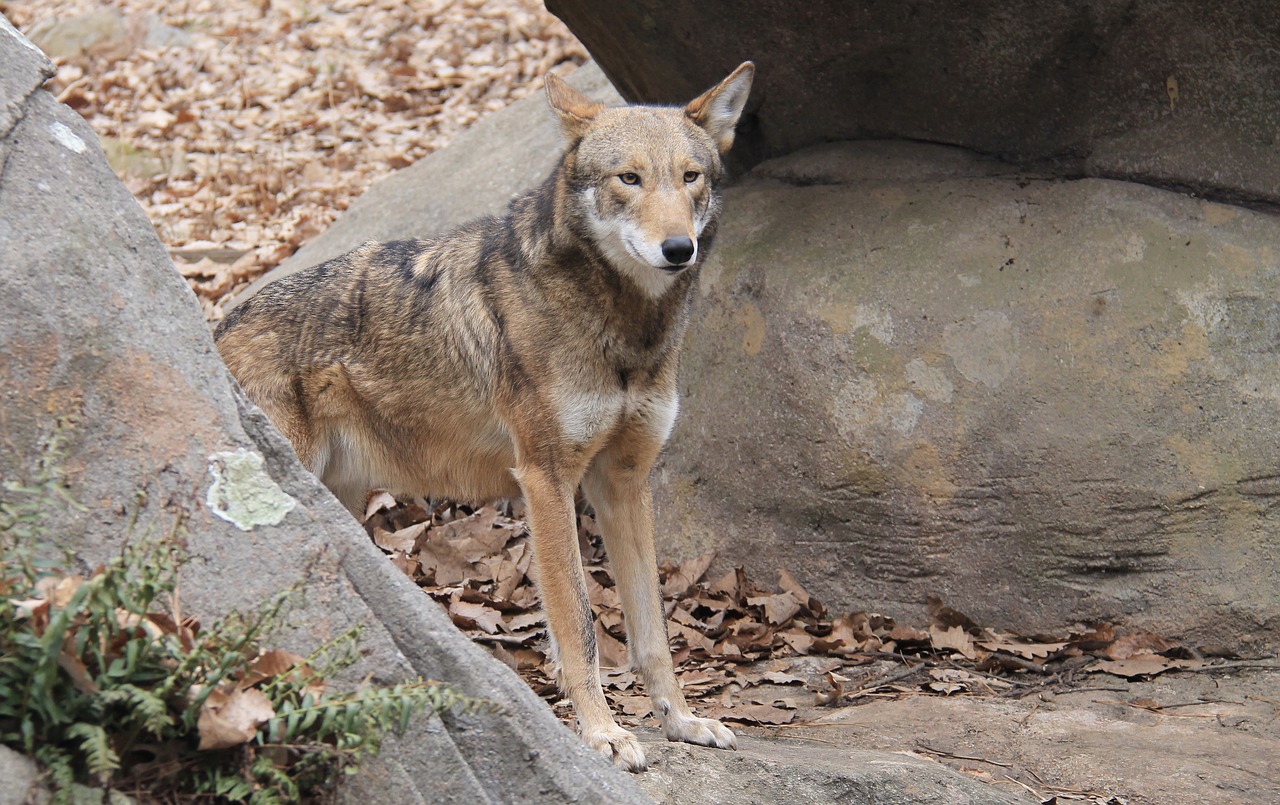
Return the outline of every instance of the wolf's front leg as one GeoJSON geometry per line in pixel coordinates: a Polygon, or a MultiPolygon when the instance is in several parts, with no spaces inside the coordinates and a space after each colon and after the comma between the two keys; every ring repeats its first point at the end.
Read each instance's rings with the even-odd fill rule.
{"type": "Polygon", "coordinates": [[[644,753],[634,734],[618,726],[612,716],[601,686],[591,607],[587,592],[574,515],[573,487],[557,479],[540,467],[526,466],[517,474],[527,503],[539,592],[545,609],[560,673],[560,686],[572,701],[584,742],[629,771],[638,772],[646,769],[644,753]]]}
{"type": "Polygon", "coordinates": [[[642,678],[668,739],[725,749],[736,749],[735,734],[717,720],[693,716],[676,679],[667,635],[665,614],[659,589],[653,531],[652,498],[647,476],[661,444],[649,449],[644,442],[623,438],[597,456],[583,480],[584,492],[596,510],[607,553],[623,606],[631,662],[642,678]]]}

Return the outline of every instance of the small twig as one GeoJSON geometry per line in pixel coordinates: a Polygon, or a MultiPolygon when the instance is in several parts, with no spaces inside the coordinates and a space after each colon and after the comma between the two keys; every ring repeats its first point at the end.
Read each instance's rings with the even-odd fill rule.
{"type": "MultiPolygon", "coordinates": [[[[952,667],[958,670],[962,670],[969,674],[999,681],[1016,686],[1025,687],[1038,685],[1039,683],[1021,680],[990,673],[979,670],[973,667],[966,667],[952,659],[949,664],[952,667]]],[[[995,691],[988,686],[988,688],[993,695],[998,695],[995,691]]]]}
{"type": "Polygon", "coordinates": [[[1156,709],[1164,710],[1169,709],[1210,704],[1225,704],[1242,705],[1245,703],[1219,699],[1201,699],[1194,701],[1184,702],[1161,705],[1158,705],[1156,709]]]}
{"type": "Polygon", "coordinates": [[[1101,686],[1099,687],[1065,688],[1061,690],[1055,691],[1055,695],[1061,695],[1090,692],[1120,692],[1125,693],[1130,692],[1131,689],[1127,687],[1111,686],[1101,686]]]}
{"type": "Polygon", "coordinates": [[[915,667],[907,667],[889,675],[879,678],[875,682],[861,686],[856,690],[845,695],[842,699],[852,699],[860,697],[869,693],[877,688],[887,685],[912,675],[922,669],[920,665],[915,667]]]}
{"type": "Polygon", "coordinates": [[[1008,775],[1003,775],[1006,779],[1015,784],[1020,786],[1025,789],[1039,800],[1042,801],[1045,799],[1044,795],[1040,792],[1024,783],[1008,775]]]}
{"type": "Polygon", "coordinates": [[[1004,663],[1008,663],[1016,666],[1022,670],[1040,675],[1049,675],[1055,673],[1051,670],[1043,665],[1008,652],[1002,651],[993,651],[992,658],[1004,663]]]}
{"type": "Polygon", "coordinates": [[[932,754],[959,760],[967,760],[985,763],[1005,768],[1013,768],[1012,764],[996,761],[974,756],[962,755],[949,752],[943,750],[939,750],[917,741],[914,745],[919,749],[932,754]]]}
{"type": "Polygon", "coordinates": [[[1140,709],[1155,714],[1179,718],[1209,718],[1214,717],[1209,715],[1191,714],[1171,714],[1163,713],[1159,706],[1152,706],[1121,700],[1104,700],[1095,699],[1091,702],[1099,704],[1116,704],[1136,709],[1140,709]]]}
{"type": "Polygon", "coordinates": [[[1265,662],[1270,657],[1265,657],[1255,660],[1235,661],[1195,667],[1172,667],[1169,672],[1211,672],[1220,670],[1241,669],[1266,669],[1271,670],[1280,669],[1280,662],[1265,662]]]}

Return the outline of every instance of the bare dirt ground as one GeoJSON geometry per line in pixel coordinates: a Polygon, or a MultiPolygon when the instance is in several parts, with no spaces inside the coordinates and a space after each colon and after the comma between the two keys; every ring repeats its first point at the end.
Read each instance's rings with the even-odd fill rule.
{"type": "MultiPolygon", "coordinates": [[[[565,28],[533,0],[449,3],[442,0],[343,0],[321,5],[292,0],[0,0],[0,12],[55,53],[58,72],[48,89],[91,121],[117,171],[144,207],[211,320],[221,317],[221,302],[319,233],[375,180],[441,147],[478,117],[537,90],[542,73],[572,69],[586,54],[565,28]]],[[[1211,658],[1166,636],[1108,634],[1102,625],[1065,624],[1058,635],[1028,636],[987,628],[939,605],[892,617],[827,611],[787,576],[774,580],[704,579],[696,561],[663,571],[671,631],[683,685],[699,711],[729,720],[739,732],[773,740],[780,763],[804,764],[807,750],[874,749],[915,753],[1038,801],[1112,803],[1280,803],[1280,671],[1272,658],[1211,658]]],[[[411,502],[381,509],[376,500],[365,523],[376,543],[450,613],[456,623],[527,679],[565,716],[540,648],[543,626],[527,571],[529,554],[518,511],[472,513],[411,502]]],[[[583,516],[582,548],[588,562],[607,692],[626,726],[653,728],[647,702],[626,667],[621,614],[588,517],[583,516]]]]}

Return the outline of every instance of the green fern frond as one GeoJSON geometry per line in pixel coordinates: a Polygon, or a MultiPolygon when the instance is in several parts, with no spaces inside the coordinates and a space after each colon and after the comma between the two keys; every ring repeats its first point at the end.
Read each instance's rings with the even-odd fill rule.
{"type": "Polygon", "coordinates": [[[156,738],[162,738],[167,730],[175,724],[175,720],[169,712],[169,705],[154,693],[131,684],[125,683],[114,689],[102,691],[99,695],[99,700],[105,704],[121,704],[127,706],[129,713],[128,719],[141,724],[146,731],[156,738]]]}
{"type": "Polygon", "coordinates": [[[103,780],[108,779],[113,772],[120,768],[120,758],[112,748],[108,734],[101,725],[78,722],[67,730],[68,737],[80,739],[80,750],[87,763],[89,773],[103,780]]]}

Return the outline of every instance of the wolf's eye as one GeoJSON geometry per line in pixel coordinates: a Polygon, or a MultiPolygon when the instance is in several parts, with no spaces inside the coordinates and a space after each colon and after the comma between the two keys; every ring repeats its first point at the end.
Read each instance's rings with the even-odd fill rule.
{"type": "Polygon", "coordinates": [[[683,178],[686,183],[692,183],[696,182],[700,175],[697,171],[691,171],[685,171],[683,178]]]}
{"type": "Polygon", "coordinates": [[[640,185],[640,178],[637,173],[630,172],[626,172],[619,175],[618,177],[624,184],[631,185],[640,185]]]}

